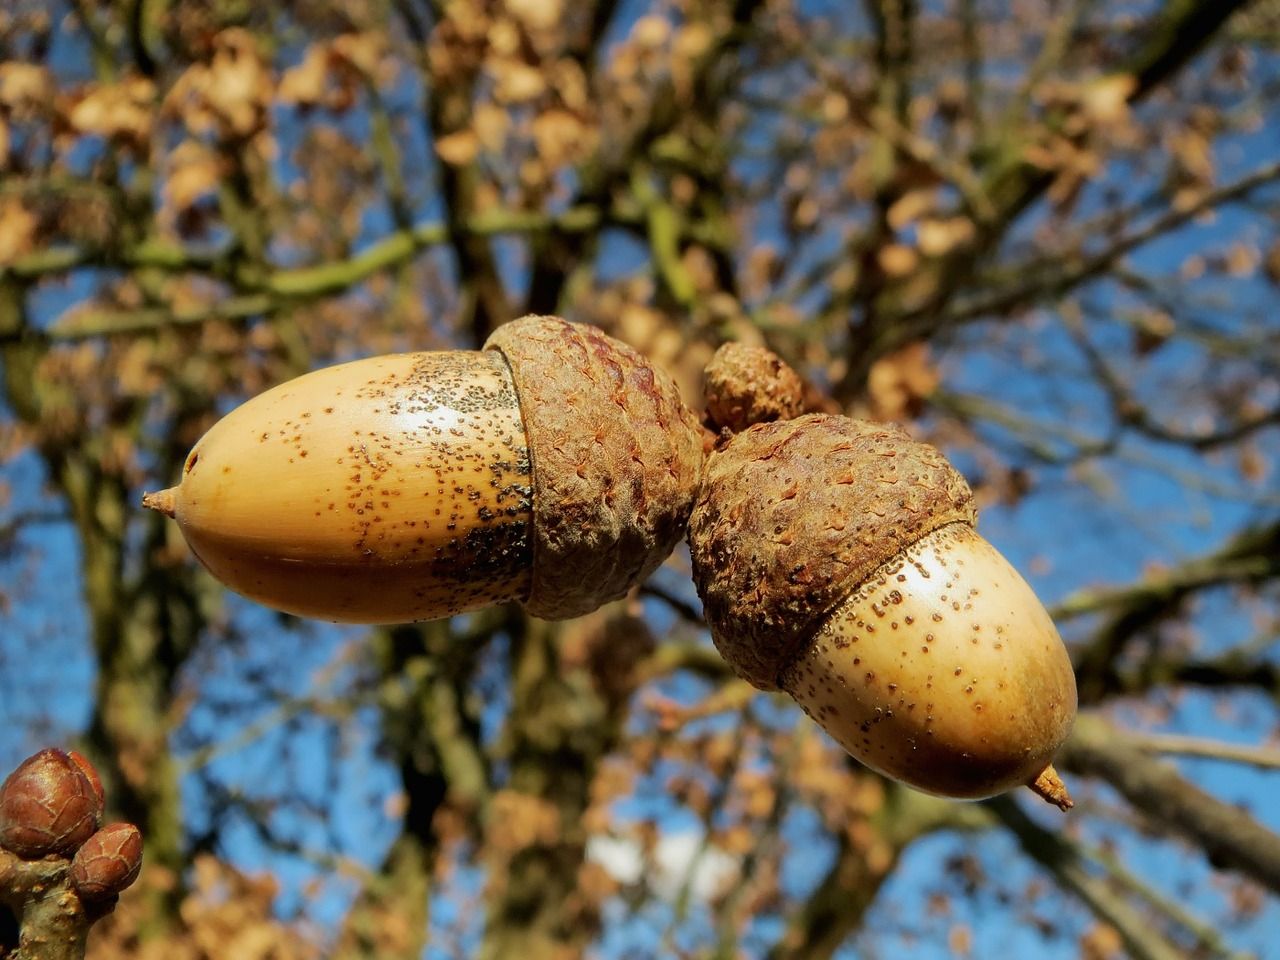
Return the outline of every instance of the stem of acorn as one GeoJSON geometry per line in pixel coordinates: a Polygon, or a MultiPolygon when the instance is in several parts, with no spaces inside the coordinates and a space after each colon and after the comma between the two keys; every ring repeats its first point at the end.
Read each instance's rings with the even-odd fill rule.
{"type": "Polygon", "coordinates": [[[1065,783],[1050,763],[1028,786],[1031,790],[1046,801],[1055,805],[1065,812],[1074,806],[1065,783]]]}
{"type": "Polygon", "coordinates": [[[158,511],[170,518],[174,518],[176,511],[176,500],[173,487],[156,492],[144,493],[142,500],[142,505],[147,508],[158,511]]]}

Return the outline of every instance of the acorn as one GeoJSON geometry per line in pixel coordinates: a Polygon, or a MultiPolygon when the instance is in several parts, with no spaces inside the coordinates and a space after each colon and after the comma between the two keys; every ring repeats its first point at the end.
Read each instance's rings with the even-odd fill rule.
{"type": "Polygon", "coordinates": [[[341,622],[388,623],[433,619],[516,599],[534,616],[557,620],[581,615],[623,595],[660,565],[682,536],[697,490],[702,458],[702,430],[670,379],[634,350],[597,330],[553,317],[528,317],[500,327],[481,350],[384,355],[321,369],[275,387],[233,410],[198,441],[185,462],[179,486],[145,496],[144,504],[174,517],[197,559],[221,582],[258,602],[289,613],[341,622]]]}
{"type": "Polygon", "coordinates": [[[142,862],[143,846],[141,834],[134,825],[126,823],[112,823],[95,832],[75,853],[69,873],[71,881],[80,897],[89,901],[101,901],[117,895],[131,885],[138,877],[142,862]]]}
{"type": "Polygon", "coordinates": [[[707,409],[707,418],[710,423],[737,433],[756,423],[795,418],[803,412],[805,402],[803,381],[793,369],[767,348],[729,341],[719,347],[704,369],[704,393],[707,409]]]}
{"type": "Polygon", "coordinates": [[[913,440],[896,427],[821,413],[755,425],[728,439],[709,459],[688,531],[693,571],[715,644],[737,673],[762,690],[784,690],[849,753],[876,771],[923,791],[954,798],[983,798],[1026,784],[1065,810],[1071,801],[1050,762],[1070,731],[1077,706],[1072,664],[1050,618],[1027,583],[975,529],[976,513],[968,483],[934,447],[913,440]]]}
{"type": "Polygon", "coordinates": [[[53,854],[68,855],[87,840],[99,826],[102,810],[101,783],[92,783],[80,764],[88,764],[83,758],[51,747],[34,754],[17,767],[0,786],[0,845],[25,860],[36,860],[53,854]]]}

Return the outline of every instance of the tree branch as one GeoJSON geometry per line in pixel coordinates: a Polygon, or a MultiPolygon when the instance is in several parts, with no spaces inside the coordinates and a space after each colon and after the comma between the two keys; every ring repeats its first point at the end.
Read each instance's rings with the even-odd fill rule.
{"type": "Polygon", "coordinates": [[[1018,279],[1014,287],[984,294],[968,303],[962,302],[930,321],[939,325],[959,324],[1032,306],[1039,302],[1059,298],[1085,281],[1096,278],[1115,266],[1122,257],[1217,207],[1247,199],[1257,189],[1280,180],[1280,162],[1266,165],[1234,182],[1207,192],[1195,203],[1182,208],[1170,209],[1145,226],[1115,241],[1104,250],[1090,256],[1076,259],[1066,258],[1060,253],[1048,255],[1033,262],[1010,266],[1005,273],[1018,279]]]}
{"type": "Polygon", "coordinates": [[[1060,833],[1050,831],[1033,822],[1009,795],[987,800],[986,805],[1017,838],[1024,852],[1048,871],[1061,886],[1072,893],[1096,916],[1118,932],[1130,956],[1138,960],[1178,960],[1185,955],[1184,951],[1154,928],[1149,920],[1116,893],[1111,884],[1088,869],[1087,859],[1078,845],[1060,833]]]}
{"type": "Polygon", "coordinates": [[[1097,715],[1080,715],[1072,736],[1059,755],[1064,768],[1106,780],[1145,816],[1152,826],[1178,834],[1202,849],[1214,867],[1242,872],[1275,891],[1280,891],[1280,838],[1243,810],[1209,795],[1181,776],[1174,767],[1153,759],[1127,735],[1097,715]]]}
{"type": "Polygon", "coordinates": [[[839,848],[835,862],[800,909],[793,912],[783,938],[769,951],[768,960],[814,960],[831,957],[862,923],[884,881],[893,872],[903,852],[918,838],[940,830],[980,830],[991,826],[991,816],[982,806],[956,803],[915,791],[887,781],[885,803],[871,819],[874,832],[885,844],[884,855],[871,858],[864,849],[851,843],[848,829],[838,832],[839,848]]]}
{"type": "Polygon", "coordinates": [[[1135,584],[1113,589],[1088,589],[1075,592],[1049,611],[1055,620],[1066,620],[1088,614],[1111,611],[1124,613],[1156,607],[1166,608],[1192,593],[1206,588],[1236,583],[1257,583],[1280,574],[1280,520],[1240,532],[1218,551],[1151,575],[1135,584]]]}
{"type": "MultiPolygon", "coordinates": [[[[1111,612],[1111,617],[1099,628],[1090,644],[1073,652],[1081,702],[1093,704],[1108,694],[1125,689],[1125,680],[1118,674],[1115,662],[1129,641],[1176,612],[1187,598],[1198,591],[1231,584],[1258,584],[1280,575],[1280,520],[1268,525],[1240,533],[1219,551],[1120,589],[1083,591],[1073,595],[1049,611],[1056,620],[1063,620],[1089,613],[1111,612]]],[[[1165,663],[1154,656],[1140,668],[1143,676],[1151,680],[1194,682],[1211,680],[1210,673],[1218,673],[1218,683],[1227,682],[1224,669],[1238,682],[1241,669],[1253,674],[1260,670],[1265,672],[1264,681],[1271,682],[1272,665],[1254,660],[1248,663],[1213,661],[1165,663]]]]}
{"type": "Polygon", "coordinates": [[[8,960],[83,960],[89,930],[97,916],[86,912],[85,906],[73,889],[68,876],[70,862],[64,858],[24,861],[0,847],[0,904],[12,911],[19,927],[19,939],[14,945],[0,941],[0,953],[8,960]]]}
{"type": "MultiPolygon", "coordinates": [[[[973,279],[975,265],[996,246],[1017,219],[1048,190],[1056,175],[1026,160],[1027,138],[1011,137],[997,145],[1000,154],[983,178],[983,190],[995,215],[980,222],[976,241],[924,264],[901,284],[888,285],[876,299],[874,322],[862,324],[849,348],[851,363],[833,392],[839,399],[848,399],[860,388],[876,359],[958,320],[946,311],[956,292],[973,279]]],[[[1171,76],[1207,43],[1233,12],[1243,6],[1246,0],[1174,0],[1152,17],[1142,35],[1149,38],[1141,50],[1111,72],[1117,75],[1133,75],[1137,80],[1127,100],[1134,104],[1171,76]]]]}
{"type": "Polygon", "coordinates": [[[1213,759],[1248,765],[1264,769],[1280,769],[1280,749],[1232,743],[1206,738],[1169,734],[1128,732],[1128,737],[1134,747],[1149,752],[1213,759]]]}

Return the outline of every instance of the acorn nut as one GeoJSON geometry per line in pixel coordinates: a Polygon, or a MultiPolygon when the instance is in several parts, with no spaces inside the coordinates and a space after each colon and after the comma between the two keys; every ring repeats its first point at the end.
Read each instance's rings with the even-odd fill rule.
{"type": "Polygon", "coordinates": [[[101,901],[117,895],[130,886],[138,877],[142,865],[143,843],[139,830],[130,823],[112,823],[95,832],[75,853],[69,873],[71,881],[80,897],[89,901],[101,901]]]}
{"type": "Polygon", "coordinates": [[[960,798],[984,798],[1025,784],[1065,810],[1071,801],[1050,760],[1069,734],[1076,710],[1076,687],[1070,660],[1051,620],[1025,580],[974,529],[976,513],[967,483],[935,448],[912,440],[898,428],[823,413],[752,426],[711,454],[688,530],[693,570],[715,644],[738,673],[762,690],[784,689],[849,752],[867,766],[925,792],[960,798]]]}
{"type": "Polygon", "coordinates": [[[458,351],[381,356],[318,370],[273,388],[235,409],[210,429],[188,456],[178,487],[145,496],[144,504],[176,518],[193,553],[222,583],[255,600],[285,612],[342,622],[387,623],[438,618],[514,599],[545,620],[576,617],[620,596],[651,573],[680,540],[697,490],[702,456],[701,428],[670,379],[634,350],[597,330],[553,317],[528,317],[500,327],[479,352],[458,351]]]}
{"type": "Polygon", "coordinates": [[[793,369],[767,348],[728,341],[719,347],[704,369],[704,394],[707,410],[707,420],[713,427],[726,428],[735,434],[754,424],[795,418],[803,412],[805,402],[803,382],[793,369]]]}
{"type": "Polygon", "coordinates": [[[81,757],[53,748],[43,750],[29,757],[12,772],[0,787],[0,845],[25,860],[36,860],[53,854],[68,855],[87,840],[99,826],[102,810],[101,784],[92,783],[80,765],[88,763],[81,757]]]}

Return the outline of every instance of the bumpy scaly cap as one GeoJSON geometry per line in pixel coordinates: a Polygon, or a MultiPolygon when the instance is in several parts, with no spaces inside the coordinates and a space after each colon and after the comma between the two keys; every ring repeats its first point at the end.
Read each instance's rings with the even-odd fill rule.
{"type": "Polygon", "coordinates": [[[702,436],[696,417],[683,402],[673,381],[631,348],[586,325],[573,324],[556,317],[529,317],[501,326],[484,345],[503,353],[511,367],[534,463],[534,579],[526,609],[539,618],[562,619],[580,615],[621,596],[663,562],[682,535],[697,492],[702,458],[702,436]]]}
{"type": "Polygon", "coordinates": [[[708,460],[700,497],[689,522],[689,538],[694,575],[716,646],[740,675],[761,689],[778,689],[780,673],[809,645],[819,625],[843,598],[886,561],[936,529],[953,522],[975,523],[976,515],[969,485],[935,448],[912,440],[897,427],[814,413],[791,420],[758,424],[739,434],[708,460]]]}
{"type": "Polygon", "coordinates": [[[706,367],[704,388],[708,417],[715,425],[739,432],[756,423],[790,419],[800,415],[804,407],[804,385],[796,372],[775,354],[763,347],[731,342],[720,346],[706,367]]]}

